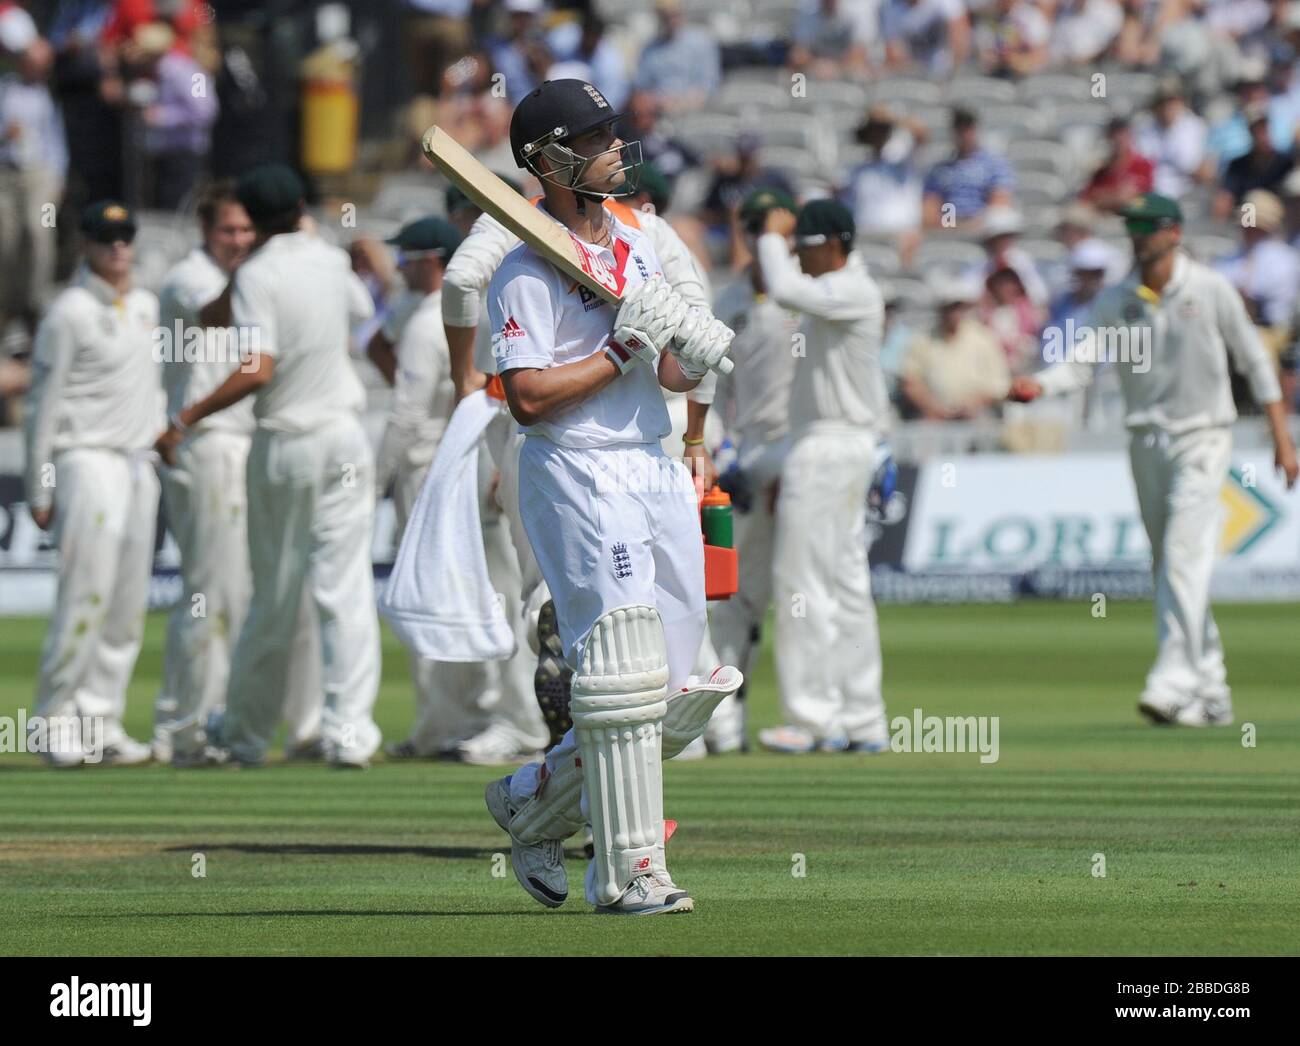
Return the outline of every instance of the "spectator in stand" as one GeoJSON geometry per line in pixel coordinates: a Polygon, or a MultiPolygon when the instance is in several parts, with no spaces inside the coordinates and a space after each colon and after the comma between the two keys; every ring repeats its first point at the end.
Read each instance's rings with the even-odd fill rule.
{"type": "Polygon", "coordinates": [[[563,23],[549,34],[548,44],[555,61],[546,75],[547,79],[580,79],[597,87],[615,111],[622,112],[630,92],[630,83],[625,59],[616,44],[607,36],[607,23],[597,14],[589,10],[580,20],[563,23]]]}
{"type": "Polygon", "coordinates": [[[1160,13],[1161,5],[1150,0],[1121,0],[1122,16],[1121,27],[1113,45],[1112,54],[1117,61],[1126,66],[1139,67],[1154,66],[1159,56],[1159,35],[1156,31],[1155,25],[1160,13]]]}
{"type": "Polygon", "coordinates": [[[979,144],[977,115],[972,110],[958,107],[953,110],[953,131],[956,143],[954,157],[933,167],[924,184],[923,223],[931,228],[958,228],[976,226],[988,206],[1011,205],[1015,174],[1006,158],[985,149],[979,144]]]}
{"type": "Polygon", "coordinates": [[[637,64],[638,72],[636,88],[654,92],[668,111],[698,108],[717,90],[721,80],[721,62],[717,43],[708,32],[700,28],[686,25],[686,19],[681,0],[656,0],[655,8],[659,24],[659,34],[644,49],[637,64]]]}
{"type": "Polygon", "coordinates": [[[412,78],[415,93],[435,97],[439,94],[446,69],[470,51],[473,37],[469,20],[472,7],[481,6],[474,0],[405,0],[406,14],[402,28],[406,69],[412,78]]]}
{"type": "Polygon", "coordinates": [[[687,145],[666,135],[657,128],[662,112],[662,107],[656,95],[649,91],[637,90],[632,93],[622,120],[618,124],[618,136],[625,142],[640,141],[643,161],[653,163],[669,180],[674,180],[688,169],[699,165],[700,159],[687,145]]]}
{"type": "Polygon", "coordinates": [[[1017,269],[1007,266],[991,274],[985,283],[986,293],[978,314],[982,322],[986,324],[998,340],[1012,374],[1019,375],[1034,369],[1039,355],[1039,338],[1046,312],[1030,299],[1017,269]]]}
{"type": "Polygon", "coordinates": [[[1004,397],[1012,379],[1005,356],[996,336],[973,315],[972,307],[982,294],[978,281],[942,277],[932,282],[937,312],[934,332],[913,339],[900,369],[900,386],[904,411],[928,420],[965,420],[991,415],[996,404],[1004,397]]]}
{"type": "Polygon", "coordinates": [[[505,0],[504,7],[507,17],[507,35],[491,45],[489,53],[496,71],[504,76],[506,96],[512,107],[539,84],[545,72],[553,63],[539,24],[539,17],[545,10],[544,0],[505,0]]]}
{"type": "Polygon", "coordinates": [[[1051,25],[1040,6],[1027,0],[997,0],[988,6],[975,31],[976,48],[980,63],[986,73],[999,76],[1022,77],[1042,71],[1050,59],[1049,42],[1051,35],[1051,25]]]}
{"type": "Polygon", "coordinates": [[[1116,213],[1137,196],[1153,190],[1154,168],[1150,160],[1136,151],[1133,144],[1133,135],[1128,119],[1124,117],[1115,117],[1108,126],[1107,133],[1110,149],[1108,157],[1092,176],[1080,195],[1082,199],[1099,209],[1116,213]]]}
{"type": "Polygon", "coordinates": [[[929,131],[922,123],[896,113],[881,104],[871,108],[855,135],[857,141],[869,149],[868,158],[846,174],[840,194],[841,201],[853,211],[859,235],[890,237],[894,239],[904,267],[910,268],[914,253],[921,240],[922,178],[915,161],[916,150],[928,140],[929,131]]]}
{"type": "Polygon", "coordinates": [[[194,188],[205,167],[218,108],[215,78],[194,57],[187,38],[161,23],[153,23],[151,37],[155,37],[153,71],[157,84],[157,99],[143,111],[146,134],[146,149],[152,160],[154,181],[153,196],[155,206],[164,210],[177,210],[194,188]]]}
{"type": "Polygon", "coordinates": [[[1071,284],[1069,289],[1055,300],[1050,313],[1049,326],[1063,331],[1071,320],[1078,327],[1086,323],[1093,300],[1107,283],[1107,274],[1112,263],[1111,251],[1103,241],[1095,239],[1085,239],[1077,244],[1069,253],[1068,264],[1071,275],[1071,284]]]}
{"type": "Polygon", "coordinates": [[[970,22],[962,0],[883,0],[880,18],[881,36],[885,45],[886,66],[890,71],[919,70],[931,76],[944,77],[963,66],[969,58],[971,47],[970,22]]]}
{"type": "Polygon", "coordinates": [[[1291,151],[1279,152],[1274,146],[1270,132],[1267,108],[1261,107],[1248,112],[1246,116],[1252,143],[1249,151],[1231,162],[1224,174],[1221,187],[1214,200],[1213,213],[1220,220],[1231,218],[1234,208],[1239,207],[1248,194],[1255,190],[1266,190],[1270,195],[1280,192],[1283,183],[1295,164],[1291,151]]]}
{"type": "Polygon", "coordinates": [[[1300,251],[1300,168],[1296,168],[1288,176],[1282,185],[1280,194],[1284,204],[1284,222],[1279,236],[1293,249],[1300,251]]]}
{"type": "Polygon", "coordinates": [[[1203,120],[1186,106],[1181,85],[1176,80],[1166,79],[1158,88],[1150,104],[1154,120],[1142,127],[1134,139],[1138,152],[1150,159],[1155,167],[1154,188],[1157,193],[1176,199],[1186,194],[1195,182],[1209,180],[1211,165],[1206,163],[1206,128],[1203,120]]]}
{"type": "Polygon", "coordinates": [[[1106,54],[1119,36],[1124,20],[1124,14],[1119,4],[1111,0],[1065,0],[1057,9],[1050,51],[1057,62],[1065,65],[1086,66],[1094,64],[1106,54]]]}
{"type": "Polygon", "coordinates": [[[877,23],[875,19],[862,17],[862,5],[847,5],[840,0],[803,0],[795,18],[791,34],[792,44],[787,63],[791,70],[820,78],[865,78],[871,71],[868,50],[877,37],[877,23]]]}
{"type": "Polygon", "coordinates": [[[68,165],[63,123],[47,85],[54,54],[48,42],[38,36],[23,50],[15,73],[0,78],[0,336],[11,318],[21,318],[29,332],[34,332],[40,313],[52,295],[56,252],[55,230],[47,206],[60,201],[68,165]]]}
{"type": "Polygon", "coordinates": [[[1017,211],[1003,204],[987,208],[981,228],[987,260],[966,275],[982,282],[990,280],[996,274],[1009,268],[1016,273],[1031,302],[1037,307],[1046,307],[1049,299],[1047,288],[1032,257],[1017,244],[1024,227],[1023,219],[1017,211]]]}
{"type": "Polygon", "coordinates": [[[1257,189],[1245,195],[1242,218],[1241,248],[1231,256],[1216,263],[1214,267],[1230,280],[1240,293],[1265,345],[1276,357],[1290,342],[1300,280],[1300,262],[1295,251],[1280,239],[1278,234],[1283,228],[1284,208],[1280,199],[1271,192],[1257,189]]]}
{"type": "Polygon", "coordinates": [[[1280,97],[1276,105],[1272,99],[1260,65],[1254,65],[1246,68],[1234,88],[1238,106],[1230,116],[1211,127],[1207,135],[1206,150],[1214,159],[1221,177],[1231,162],[1246,153],[1252,148],[1252,138],[1246,114],[1266,109],[1271,140],[1278,151],[1287,152],[1294,148],[1296,128],[1289,100],[1280,97]]]}

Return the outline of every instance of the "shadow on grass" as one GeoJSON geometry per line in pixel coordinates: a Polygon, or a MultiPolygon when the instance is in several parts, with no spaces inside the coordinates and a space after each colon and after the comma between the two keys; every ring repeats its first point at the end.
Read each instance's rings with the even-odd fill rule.
{"type": "MultiPolygon", "coordinates": [[[[489,860],[496,854],[508,850],[508,841],[503,838],[503,846],[493,848],[360,844],[264,843],[197,843],[190,845],[166,847],[163,852],[174,853],[214,852],[227,851],[249,854],[351,856],[391,856],[404,855],[445,860],[489,860]]],[[[573,860],[586,859],[581,850],[565,850],[565,857],[573,860]]]]}

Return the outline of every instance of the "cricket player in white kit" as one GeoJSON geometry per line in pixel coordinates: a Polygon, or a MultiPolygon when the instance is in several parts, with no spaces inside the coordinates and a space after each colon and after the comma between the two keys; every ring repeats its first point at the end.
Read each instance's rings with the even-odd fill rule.
{"type": "Polygon", "coordinates": [[[661,761],[698,736],[717,702],[741,684],[738,671],[720,667],[703,686],[690,678],[704,629],[703,551],[694,484],[687,469],[663,455],[658,441],[670,431],[661,387],[687,391],[724,357],[732,333],[705,310],[691,309],[668,287],[650,239],[611,215],[599,200],[623,189],[638,149],[618,141],[612,130],[616,115],[598,90],[581,80],[548,81],[521,100],[511,122],[511,144],[519,163],[537,174],[545,187],[545,209],[593,249],[624,287],[620,309],[579,292],[575,284],[524,245],[510,251],[488,291],[494,350],[511,412],[528,433],[519,462],[519,501],[523,524],[554,601],[560,638],[574,673],[571,706],[574,727],[545,759],[489,786],[485,797],[495,820],[512,836],[512,862],[521,885],[541,903],[555,907],[567,897],[561,840],[591,821],[595,854],[587,873],[586,895],[601,913],[650,914],[691,910],[694,902],[670,879],[665,860],[661,761]]]}
{"type": "MultiPolygon", "coordinates": [[[[152,292],[131,286],[132,246],[137,224],[126,207],[111,200],[87,206],[80,225],[87,241],[85,260],[68,288],[57,296],[37,330],[26,416],[26,494],[33,519],[44,530],[52,528],[60,559],[56,606],[42,650],[35,714],[40,717],[96,717],[103,733],[93,741],[104,764],[136,764],[151,759],[150,747],[129,737],[122,724],[128,683],[141,646],[152,566],[159,486],[151,454],[152,439],[163,419],[163,395],[152,346],[159,305],[152,292]]],[[[55,766],[82,765],[88,739],[53,734],[46,761],[55,766]]]]}
{"type": "MultiPolygon", "coordinates": [[[[208,716],[223,709],[232,649],[242,627],[252,587],[248,558],[246,464],[255,423],[249,398],[194,425],[175,453],[176,464],[161,471],[168,527],[180,548],[183,594],[169,616],[163,682],[155,710],[154,757],[182,768],[219,764],[223,752],[206,742],[208,716]]],[[[162,372],[169,417],[203,398],[225,380],[242,362],[237,334],[230,326],[229,280],[252,246],[255,231],[231,184],[217,184],[206,193],[198,208],[203,242],[171,269],[160,291],[160,343],[165,349],[162,372]]],[[[285,714],[288,725],[287,749],[292,753],[309,752],[319,741],[321,702],[320,662],[314,608],[304,599],[294,639],[285,714]]]]}
{"type": "MultiPolygon", "coordinates": [[[[1285,419],[1277,373],[1234,287],[1221,275],[1180,252],[1182,211],[1174,199],[1148,192],[1122,211],[1133,246],[1135,268],[1123,282],[1099,294],[1087,322],[1099,345],[1116,344],[1105,332],[1121,333],[1130,347],[1129,359],[1116,360],[1130,436],[1130,458],[1139,505],[1152,550],[1158,651],[1140,699],[1139,710],[1155,724],[1230,725],[1233,715],[1222,644],[1209,604],[1209,589],[1222,519],[1220,495],[1231,461],[1231,425],[1237,418],[1230,387],[1229,358],[1246,379],[1252,394],[1266,413],[1274,442],[1276,464],[1291,489],[1300,470],[1285,419]]],[[[1097,370],[1093,362],[1059,361],[1037,375],[1013,379],[1010,398],[1022,401],[1087,387],[1097,370]]]]}
{"type": "Polygon", "coordinates": [[[814,751],[884,751],[888,746],[877,617],[871,593],[867,551],[867,496],[890,406],[879,358],[884,313],[881,293],[852,246],[855,230],[852,214],[839,202],[822,199],[807,203],[797,217],[781,207],[769,210],[758,244],[758,262],[767,292],[777,304],[801,312],[802,357],[796,360],[789,404],[791,448],[783,464],[777,508],[774,590],[776,609],[775,656],[785,725],[760,731],[760,743],[773,750],[796,753],[814,751]],[[799,258],[792,257],[786,239],[793,233],[799,258]]]}
{"type": "MultiPolygon", "coordinates": [[[[732,373],[718,379],[714,408],[720,413],[738,455],[735,468],[719,476],[719,484],[731,494],[735,521],[734,543],[741,566],[737,591],[730,600],[719,601],[712,607],[710,629],[720,662],[735,665],[747,676],[772,594],[776,522],[775,506],[783,464],[789,452],[789,397],[796,364],[794,336],[798,329],[799,315],[767,295],[760,267],[755,263],[714,302],[715,315],[737,333],[729,353],[736,365],[732,373]]],[[[780,190],[760,189],[748,196],[738,213],[747,236],[760,232],[767,212],[775,207],[794,208],[796,203],[780,190]]]]}
{"type": "Polygon", "coordinates": [[[156,445],[169,460],[189,427],[253,394],[256,423],[247,469],[250,555],[254,582],[253,597],[235,651],[220,742],[238,762],[253,766],[262,763],[283,707],[290,644],[304,587],[311,593],[320,623],[325,707],[322,718],[322,738],[326,759],[338,766],[365,767],[381,738],[372,714],[380,673],[379,635],[370,555],[374,509],[374,458],[359,418],[365,395],[348,356],[351,323],[367,318],[374,309],[345,252],[298,228],[303,208],[303,184],[289,168],[271,164],[241,177],[236,193],[257,227],[257,247],[237,271],[232,298],[232,324],[256,340],[244,364],[206,397],[178,412],[156,445]]]}
{"type": "MultiPolygon", "coordinates": [[[[447,268],[443,291],[443,316],[458,399],[487,385],[489,395],[502,399],[502,417],[491,424],[484,438],[501,477],[498,492],[519,556],[528,641],[538,655],[536,694],[556,743],[568,728],[568,672],[560,642],[554,631],[554,614],[519,514],[517,481],[519,457],[524,438],[508,413],[499,380],[488,382],[488,375],[497,373],[498,365],[488,352],[479,352],[475,332],[481,316],[481,296],[506,255],[520,243],[519,239],[488,213],[479,215],[447,268]]],[[[709,307],[709,279],[673,227],[661,215],[631,207],[623,200],[605,199],[600,202],[621,222],[643,231],[651,241],[668,285],[690,306],[709,307]]],[[[710,485],[713,477],[712,463],[702,437],[716,377],[711,372],[686,394],[683,460],[710,485]]],[[[587,301],[591,294],[580,288],[587,301]]]]}

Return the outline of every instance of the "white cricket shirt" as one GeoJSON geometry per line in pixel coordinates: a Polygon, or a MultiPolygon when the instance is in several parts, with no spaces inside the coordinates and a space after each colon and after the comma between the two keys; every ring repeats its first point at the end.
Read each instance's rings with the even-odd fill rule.
{"type": "MultiPolygon", "coordinates": [[[[1084,326],[1098,333],[1096,341],[1103,350],[1108,342],[1117,350],[1127,343],[1127,358],[1114,360],[1125,405],[1125,426],[1131,428],[1154,426],[1175,434],[1209,426],[1230,425],[1237,417],[1230,386],[1228,355],[1248,382],[1255,400],[1261,404],[1279,401],[1281,394],[1275,367],[1246,312],[1239,294],[1224,276],[1180,253],[1175,259],[1171,278],[1156,302],[1139,293],[1141,276],[1134,270],[1123,282],[1100,293],[1084,326]],[[1141,356],[1136,349],[1144,340],[1148,347],[1141,356]]],[[[1087,387],[1098,369],[1094,362],[1075,359],[1058,362],[1034,376],[1049,395],[1087,387]]]]}
{"type": "MultiPolygon", "coordinates": [[[[522,368],[542,369],[579,361],[605,350],[618,310],[538,256],[523,242],[507,254],[488,287],[488,303],[494,355],[499,371],[522,368]]],[[[669,434],[671,425],[656,371],[650,366],[638,364],[580,405],[535,425],[522,427],[524,431],[570,447],[594,447],[623,442],[654,443],[669,434]]],[[[593,248],[609,268],[633,286],[662,271],[649,237],[610,216],[611,247],[593,248]]]]}
{"type": "Polygon", "coordinates": [[[253,409],[258,426],[272,431],[307,432],[328,424],[343,414],[360,412],[366,398],[349,356],[350,325],[373,315],[373,305],[365,286],[352,271],[347,253],[305,232],[274,235],[238,268],[231,308],[235,327],[257,328],[259,352],[275,357],[275,371],[270,381],[257,392],[253,409]]]}
{"type": "Polygon", "coordinates": [[[164,399],[158,365],[153,358],[153,339],[158,320],[158,300],[151,292],[135,287],[119,298],[117,291],[83,264],[68,287],[57,296],[37,329],[33,353],[32,380],[26,402],[27,499],[32,508],[44,508],[52,502],[52,488],[41,485],[43,469],[61,451],[82,448],[98,448],[130,453],[148,451],[165,426],[164,399]]]}
{"type": "MultiPolygon", "coordinates": [[[[169,416],[202,399],[221,385],[240,364],[238,335],[235,328],[201,328],[199,314],[201,309],[221,295],[229,279],[207,251],[200,247],[194,249],[170,270],[159,293],[160,327],[168,354],[161,364],[169,416]]],[[[246,397],[230,407],[208,416],[192,428],[197,432],[215,430],[251,435],[254,425],[252,397],[246,397]]]]}
{"type": "Polygon", "coordinates": [[[714,314],[736,332],[728,354],[735,364],[732,373],[718,377],[715,403],[729,432],[744,446],[776,442],[788,436],[790,426],[789,409],[790,392],[796,365],[794,336],[799,324],[798,314],[782,306],[765,294],[756,295],[747,274],[726,288],[715,303],[714,314]]]}

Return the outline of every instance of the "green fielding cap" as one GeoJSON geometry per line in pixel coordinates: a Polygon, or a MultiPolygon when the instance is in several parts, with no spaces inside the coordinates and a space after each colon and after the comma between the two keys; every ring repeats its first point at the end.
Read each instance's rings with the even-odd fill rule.
{"type": "Polygon", "coordinates": [[[278,216],[294,210],[303,202],[305,195],[305,186],[297,174],[284,164],[267,164],[250,169],[239,178],[236,187],[236,197],[254,221],[278,216]]]}
{"type": "Polygon", "coordinates": [[[102,200],[90,204],[83,210],[80,223],[81,232],[91,241],[108,244],[121,240],[132,242],[138,229],[133,214],[125,205],[115,200],[102,200]]]}
{"type": "Polygon", "coordinates": [[[427,217],[406,224],[392,237],[385,242],[407,252],[438,252],[444,259],[451,256],[463,240],[460,232],[450,223],[438,217],[427,217]]]}
{"type": "Polygon", "coordinates": [[[852,245],[856,230],[853,215],[845,205],[834,199],[824,198],[808,202],[799,213],[795,230],[796,244],[810,246],[832,239],[839,239],[847,249],[852,245]]]}
{"type": "Polygon", "coordinates": [[[1160,221],[1181,224],[1183,220],[1181,208],[1177,201],[1164,195],[1149,192],[1137,197],[1118,212],[1122,218],[1130,219],[1160,221]]]}
{"type": "Polygon", "coordinates": [[[795,212],[798,208],[794,200],[786,193],[778,189],[761,188],[751,193],[740,206],[739,216],[743,223],[762,216],[771,210],[779,208],[795,212]]]}

